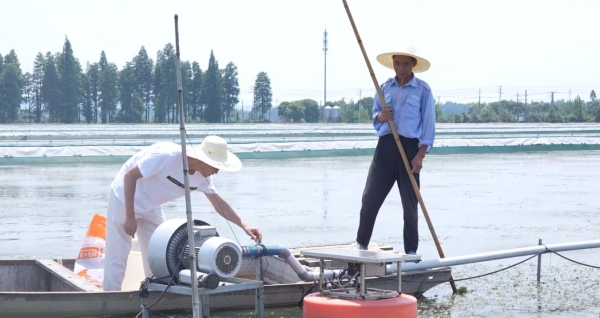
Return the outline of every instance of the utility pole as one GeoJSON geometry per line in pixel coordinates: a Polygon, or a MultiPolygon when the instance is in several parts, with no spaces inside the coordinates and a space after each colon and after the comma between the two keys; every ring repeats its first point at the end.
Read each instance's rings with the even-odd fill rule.
{"type": "Polygon", "coordinates": [[[525,106],[527,106],[527,90],[525,90],[525,106]]]}
{"type": "Polygon", "coordinates": [[[501,102],[502,98],[501,99],[502,91],[501,87],[500,85],[499,94],[499,102],[501,102]]]}
{"type": "Polygon", "coordinates": [[[242,117],[242,123],[244,120],[244,111],[243,100],[242,102],[242,114],[241,119],[242,117]]]}
{"type": "Polygon", "coordinates": [[[327,59],[328,45],[328,41],[327,37],[328,33],[327,34],[326,28],[324,32],[323,42],[324,62],[324,101],[323,105],[326,105],[327,98],[326,97],[326,83],[327,75],[326,77],[327,71],[326,73],[327,67],[327,62],[326,64],[327,59]]]}
{"type": "Polygon", "coordinates": [[[481,90],[479,87],[479,96],[478,107],[480,108],[481,94],[481,90]]]}
{"type": "Polygon", "coordinates": [[[551,92],[551,105],[554,106],[554,92],[551,92]]]}

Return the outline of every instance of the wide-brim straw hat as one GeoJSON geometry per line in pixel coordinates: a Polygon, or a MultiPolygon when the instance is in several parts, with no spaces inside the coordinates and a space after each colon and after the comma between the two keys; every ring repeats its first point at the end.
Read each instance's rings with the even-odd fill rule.
{"type": "Polygon", "coordinates": [[[431,66],[430,62],[426,59],[416,54],[416,51],[414,47],[407,45],[401,45],[396,51],[383,53],[378,55],[376,59],[381,64],[391,69],[394,69],[393,62],[393,55],[400,55],[412,57],[417,60],[417,64],[413,68],[413,72],[418,73],[427,71],[431,66]]]}
{"type": "Polygon", "coordinates": [[[227,148],[227,143],[223,138],[216,136],[206,136],[199,146],[187,146],[187,156],[197,159],[217,169],[232,172],[238,171],[243,167],[240,159],[227,148]]]}

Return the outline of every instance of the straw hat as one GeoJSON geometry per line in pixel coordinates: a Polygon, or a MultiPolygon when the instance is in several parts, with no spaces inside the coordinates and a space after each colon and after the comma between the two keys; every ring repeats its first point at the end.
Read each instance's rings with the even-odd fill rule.
{"type": "Polygon", "coordinates": [[[197,159],[211,166],[220,170],[233,172],[242,169],[242,163],[238,157],[227,149],[227,143],[223,138],[216,136],[206,136],[200,146],[187,146],[187,156],[197,159]]]}
{"type": "Polygon", "coordinates": [[[427,71],[430,67],[430,62],[426,59],[422,57],[417,55],[414,47],[406,45],[401,45],[397,51],[392,52],[388,52],[380,54],[376,58],[379,63],[391,69],[394,69],[393,64],[393,55],[401,55],[413,57],[417,60],[417,64],[413,68],[413,72],[418,73],[427,71]]]}

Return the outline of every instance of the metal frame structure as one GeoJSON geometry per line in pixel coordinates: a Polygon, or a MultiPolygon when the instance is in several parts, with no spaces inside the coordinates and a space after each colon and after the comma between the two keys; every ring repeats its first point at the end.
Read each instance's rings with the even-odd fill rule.
{"type": "MultiPolygon", "coordinates": [[[[210,317],[210,310],[209,297],[211,294],[215,294],[233,292],[245,290],[256,290],[258,295],[264,288],[262,281],[244,279],[233,277],[234,278],[223,279],[220,284],[216,289],[201,288],[197,288],[201,312],[202,317],[210,317]]],[[[148,283],[148,291],[166,292],[193,296],[193,291],[191,286],[177,285],[169,285],[161,283],[148,283]]],[[[264,302],[257,297],[256,308],[256,318],[264,318],[264,302]]],[[[142,304],[147,303],[148,298],[142,298],[142,304]]],[[[142,317],[149,317],[148,312],[143,313],[142,317]]]]}
{"type": "Polygon", "coordinates": [[[366,285],[367,267],[371,265],[379,266],[385,269],[385,265],[389,263],[395,263],[399,270],[402,262],[419,262],[422,258],[418,255],[414,255],[398,254],[386,252],[340,248],[333,248],[331,249],[322,249],[302,251],[301,254],[308,257],[319,259],[320,265],[319,291],[321,295],[333,298],[337,298],[355,300],[372,300],[398,297],[401,293],[401,270],[396,271],[397,281],[397,291],[369,288],[366,285]],[[348,288],[344,287],[336,288],[328,288],[324,287],[324,280],[325,260],[334,260],[357,264],[360,268],[358,276],[358,291],[354,288],[348,288]]]}

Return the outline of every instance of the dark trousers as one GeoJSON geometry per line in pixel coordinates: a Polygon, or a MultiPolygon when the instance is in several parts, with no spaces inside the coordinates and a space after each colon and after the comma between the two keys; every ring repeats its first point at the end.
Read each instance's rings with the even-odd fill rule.
{"type": "MultiPolygon", "coordinates": [[[[405,254],[411,251],[417,252],[419,238],[418,233],[418,201],[393,135],[389,134],[379,138],[369,171],[362,199],[362,205],[360,213],[360,222],[357,234],[357,242],[366,246],[369,244],[372,234],[377,215],[385,199],[396,181],[398,186],[402,203],[404,223],[403,234],[405,254]]],[[[418,139],[411,139],[400,136],[400,140],[410,165],[418,150],[418,139]]],[[[419,174],[413,174],[417,183],[420,189],[419,174]]]]}

